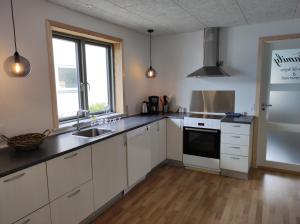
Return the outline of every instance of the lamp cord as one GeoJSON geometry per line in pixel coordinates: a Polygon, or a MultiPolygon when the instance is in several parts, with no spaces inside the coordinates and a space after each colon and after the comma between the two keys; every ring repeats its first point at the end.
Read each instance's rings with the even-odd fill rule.
{"type": "Polygon", "coordinates": [[[150,31],[150,66],[152,66],[152,56],[151,47],[152,49],[151,43],[151,38],[152,40],[151,36],[152,38],[151,33],[150,31]]]}
{"type": "Polygon", "coordinates": [[[14,39],[15,51],[17,51],[17,47],[16,36],[15,26],[14,15],[13,4],[13,0],[11,0],[11,13],[12,17],[13,31],[14,39]]]}

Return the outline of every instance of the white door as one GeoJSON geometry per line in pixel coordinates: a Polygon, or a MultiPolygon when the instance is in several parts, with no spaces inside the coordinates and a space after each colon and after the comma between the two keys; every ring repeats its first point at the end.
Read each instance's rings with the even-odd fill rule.
{"type": "Polygon", "coordinates": [[[258,139],[259,143],[258,152],[258,165],[295,171],[300,171],[300,35],[292,35],[284,37],[274,38],[261,40],[261,49],[260,56],[261,60],[260,81],[260,87],[259,128],[258,139]]]}

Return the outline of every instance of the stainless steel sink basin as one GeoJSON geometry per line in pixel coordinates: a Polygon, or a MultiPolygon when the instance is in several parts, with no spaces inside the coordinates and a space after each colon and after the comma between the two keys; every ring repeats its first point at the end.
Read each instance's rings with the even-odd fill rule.
{"type": "Polygon", "coordinates": [[[73,135],[77,136],[90,138],[100,136],[114,131],[109,129],[91,128],[93,129],[81,130],[83,131],[78,131],[72,134],[73,135]]]}

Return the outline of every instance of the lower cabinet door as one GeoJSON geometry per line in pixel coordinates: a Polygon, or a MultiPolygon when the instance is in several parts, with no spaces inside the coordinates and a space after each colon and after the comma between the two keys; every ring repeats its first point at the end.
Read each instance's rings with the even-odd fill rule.
{"type": "Polygon", "coordinates": [[[15,222],[49,203],[48,196],[47,182],[46,167],[45,163],[41,163],[32,167],[22,170],[4,177],[0,179],[0,224],[7,224],[15,222]]]}
{"type": "Polygon", "coordinates": [[[51,224],[50,211],[49,205],[43,207],[31,214],[22,219],[15,223],[16,224],[51,224]]]}
{"type": "Polygon", "coordinates": [[[137,129],[128,133],[127,134],[127,158],[128,180],[128,187],[131,187],[141,179],[146,176],[149,171],[150,173],[151,167],[151,161],[150,144],[150,140],[147,128],[146,127],[142,127],[142,128],[137,129]]]}
{"type": "Polygon", "coordinates": [[[168,119],[167,120],[167,159],[179,161],[182,161],[183,159],[183,133],[182,129],[183,125],[183,119],[180,119],[170,118],[168,119]]]}
{"type": "Polygon", "coordinates": [[[90,181],[70,192],[50,203],[51,213],[52,224],[76,224],[80,222],[86,218],[94,211],[93,206],[93,193],[92,182],[90,181]]]}
{"type": "Polygon", "coordinates": [[[221,169],[224,169],[236,171],[246,173],[248,173],[249,168],[248,161],[248,157],[243,156],[231,155],[225,154],[221,154],[221,158],[220,163],[221,169]]]}
{"type": "Polygon", "coordinates": [[[119,135],[92,145],[92,158],[93,174],[94,196],[94,202],[95,210],[99,209],[102,206],[126,188],[127,182],[126,162],[126,158],[125,135],[119,135]]]}

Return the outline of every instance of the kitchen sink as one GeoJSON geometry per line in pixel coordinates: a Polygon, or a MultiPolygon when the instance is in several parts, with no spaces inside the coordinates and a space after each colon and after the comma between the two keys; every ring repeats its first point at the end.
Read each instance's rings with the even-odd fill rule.
{"type": "Polygon", "coordinates": [[[114,130],[108,129],[93,128],[91,129],[86,130],[78,131],[72,134],[73,135],[77,136],[90,138],[99,136],[110,133],[110,132],[114,132],[112,131],[114,130]]]}

